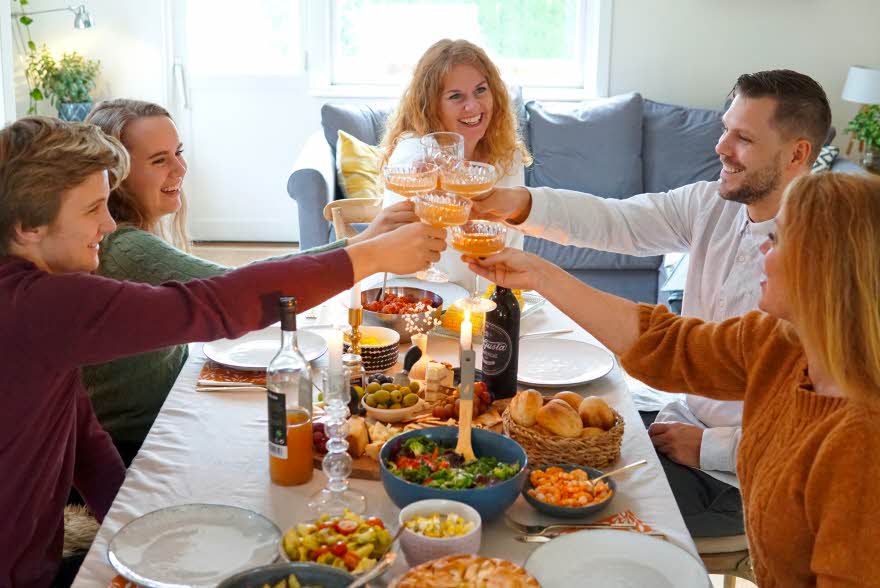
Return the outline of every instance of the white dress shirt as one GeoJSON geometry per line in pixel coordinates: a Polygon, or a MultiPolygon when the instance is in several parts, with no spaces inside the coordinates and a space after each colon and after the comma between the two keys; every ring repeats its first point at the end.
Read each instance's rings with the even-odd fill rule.
{"type": "MultiPolygon", "coordinates": [[[[528,188],[532,195],[532,208],[527,220],[516,227],[525,233],[560,243],[637,256],[649,256],[675,252],[690,253],[689,268],[684,291],[682,314],[715,322],[756,310],[760,295],[760,280],[763,273],[763,257],[758,248],[775,229],[775,220],[756,223],[749,220],[745,205],[723,199],[718,193],[718,182],[699,182],[667,192],[642,194],[624,200],[608,199],[572,191],[547,188],[528,188]]],[[[700,456],[700,469],[727,483],[738,486],[735,474],[737,450],[741,436],[742,402],[721,401],[685,394],[683,400],[670,403],[657,415],[656,422],[684,422],[704,428],[700,456]]]]}
{"type": "MultiPolygon", "coordinates": [[[[461,285],[469,291],[474,287],[474,275],[460,259],[461,253],[448,246],[445,251],[441,253],[441,258],[435,265],[449,275],[449,281],[461,285]]],[[[389,165],[402,165],[419,159],[424,155],[418,138],[408,138],[399,142],[389,159],[389,165]]],[[[524,185],[524,169],[521,156],[517,150],[511,172],[497,181],[496,185],[502,187],[512,187],[524,185]]],[[[508,227],[506,238],[506,246],[522,250],[524,242],[524,235],[518,230],[508,227]]],[[[384,196],[383,207],[387,207],[406,199],[395,193],[386,190],[384,196]]],[[[480,290],[484,290],[488,282],[480,278],[480,290]]]]}

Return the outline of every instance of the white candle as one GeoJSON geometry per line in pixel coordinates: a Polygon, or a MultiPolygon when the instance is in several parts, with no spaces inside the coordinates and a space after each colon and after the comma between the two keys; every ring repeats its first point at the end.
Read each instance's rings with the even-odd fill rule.
{"type": "Polygon", "coordinates": [[[359,282],[355,282],[350,290],[350,296],[349,309],[358,309],[362,307],[361,300],[361,290],[359,282]]]}
{"type": "Polygon", "coordinates": [[[461,323],[460,344],[462,350],[470,350],[472,346],[472,324],[470,318],[470,311],[468,308],[465,312],[464,318],[461,323]]]}
{"type": "MultiPolygon", "coordinates": [[[[341,379],[342,368],[343,334],[340,330],[333,329],[329,331],[328,341],[328,378],[331,389],[335,389],[338,385],[339,380],[341,379]]],[[[325,400],[328,398],[325,393],[325,400]]]]}

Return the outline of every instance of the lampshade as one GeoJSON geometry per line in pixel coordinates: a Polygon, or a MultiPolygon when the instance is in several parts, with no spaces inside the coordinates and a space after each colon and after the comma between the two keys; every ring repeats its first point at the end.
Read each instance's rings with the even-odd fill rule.
{"type": "Polygon", "coordinates": [[[862,66],[852,66],[849,70],[845,85],[842,94],[842,98],[847,101],[869,105],[880,104],[880,69],[871,68],[862,66]]]}

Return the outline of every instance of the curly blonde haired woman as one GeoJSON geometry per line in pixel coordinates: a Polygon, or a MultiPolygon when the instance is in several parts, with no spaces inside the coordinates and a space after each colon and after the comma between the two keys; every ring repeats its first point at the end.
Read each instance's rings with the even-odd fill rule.
{"type": "MultiPolygon", "coordinates": [[[[414,74],[396,110],[389,118],[381,145],[384,153],[382,163],[397,164],[405,163],[421,156],[419,137],[434,132],[456,132],[464,137],[465,159],[492,164],[497,168],[500,178],[496,185],[507,187],[524,185],[524,165],[531,165],[532,159],[519,134],[518,124],[509,93],[496,66],[481,48],[465,40],[442,39],[430,47],[418,61],[414,74]]],[[[442,255],[440,265],[449,273],[451,281],[461,284],[469,284],[473,276],[450,249],[442,255]]],[[[507,246],[519,249],[523,247],[523,233],[508,229],[507,246]]],[[[386,190],[385,206],[399,203],[403,198],[386,190]]]]}
{"type": "Polygon", "coordinates": [[[880,526],[880,376],[880,179],[827,173],[800,177],[788,187],[775,233],[762,245],[765,276],[761,283],[760,310],[716,324],[670,314],[663,306],[640,305],[593,289],[537,256],[509,250],[470,265],[476,272],[508,287],[534,287],[612,350],[629,374],[656,388],[744,402],[743,431],[737,462],[751,556],[760,587],[877,586],[880,578],[880,544],[875,537],[880,526]]]}

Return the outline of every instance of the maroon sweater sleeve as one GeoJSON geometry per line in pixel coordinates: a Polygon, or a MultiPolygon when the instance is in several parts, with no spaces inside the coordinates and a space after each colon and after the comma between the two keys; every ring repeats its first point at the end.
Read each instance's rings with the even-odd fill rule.
{"type": "Polygon", "coordinates": [[[301,311],[320,303],[353,284],[353,269],[347,253],[343,249],[317,255],[251,265],[213,278],[182,283],[170,282],[157,287],[129,282],[121,282],[83,273],[52,275],[41,272],[32,272],[16,284],[11,301],[17,319],[19,332],[26,333],[34,348],[43,352],[48,365],[68,368],[108,361],[115,358],[174,344],[236,337],[278,321],[277,299],[281,296],[295,296],[301,311]]]}
{"type": "Polygon", "coordinates": [[[73,483],[98,521],[102,522],[112,503],[125,475],[125,467],[109,435],[101,426],[92,409],[89,398],[83,389],[79,389],[76,405],[77,430],[76,437],[76,453],[73,483]]]}

